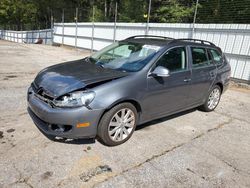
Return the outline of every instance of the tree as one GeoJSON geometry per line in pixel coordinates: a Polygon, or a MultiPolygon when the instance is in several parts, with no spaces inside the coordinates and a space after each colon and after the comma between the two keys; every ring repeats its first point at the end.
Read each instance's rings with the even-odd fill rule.
{"type": "Polygon", "coordinates": [[[239,0],[201,0],[200,3],[201,7],[198,9],[197,20],[200,23],[250,23],[250,0],[243,0],[245,1],[239,0]]]}
{"type": "Polygon", "coordinates": [[[36,20],[37,7],[35,6],[34,2],[25,0],[1,0],[0,3],[0,16],[1,20],[0,21],[4,23],[4,24],[15,25],[18,27],[15,29],[19,30],[23,28],[24,24],[35,22],[36,20]]]}
{"type": "Polygon", "coordinates": [[[169,23],[175,23],[192,22],[194,12],[195,8],[195,3],[192,2],[194,1],[186,0],[188,1],[172,0],[165,1],[159,0],[154,0],[156,1],[152,1],[152,9],[151,22],[169,23]]]}
{"type": "MultiPolygon", "coordinates": [[[[0,0],[0,26],[5,28],[8,26],[18,30],[23,29],[27,30],[32,29],[49,28],[50,26],[52,15],[54,22],[61,22],[63,9],[64,11],[64,22],[74,22],[76,15],[76,8],[78,8],[78,22],[88,22],[93,20],[93,7],[94,5],[95,12],[94,21],[99,22],[113,22],[115,15],[115,4],[118,3],[118,11],[117,20],[120,22],[146,22],[146,17],[148,9],[149,0],[69,0],[18,0],[0,0]]],[[[250,23],[250,0],[199,0],[199,3],[197,15],[197,22],[202,23],[250,23]]],[[[195,9],[196,0],[152,0],[150,22],[163,23],[192,23],[195,9]]]]}
{"type": "Polygon", "coordinates": [[[144,22],[147,20],[144,18],[144,14],[147,14],[148,4],[148,2],[143,0],[128,0],[124,1],[120,1],[119,3],[118,16],[118,20],[122,22],[144,22]]]}

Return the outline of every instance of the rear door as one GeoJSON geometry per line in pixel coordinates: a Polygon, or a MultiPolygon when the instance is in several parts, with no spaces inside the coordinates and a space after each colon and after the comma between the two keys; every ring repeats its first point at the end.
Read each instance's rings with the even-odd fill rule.
{"type": "Polygon", "coordinates": [[[201,104],[205,99],[206,98],[210,88],[213,84],[214,81],[216,77],[217,71],[216,65],[213,62],[210,55],[208,53],[207,49],[199,46],[192,46],[189,48],[189,52],[191,56],[192,71],[191,82],[192,86],[190,92],[190,96],[189,101],[190,105],[201,104]]]}
{"type": "Polygon", "coordinates": [[[167,77],[155,77],[149,76],[147,79],[148,87],[147,96],[144,102],[145,108],[151,117],[156,117],[171,113],[179,110],[185,107],[187,103],[189,91],[190,91],[190,86],[191,72],[188,66],[187,55],[187,51],[186,47],[182,46],[180,47],[175,47],[171,49],[167,50],[167,52],[158,60],[154,66],[151,71],[158,66],[162,66],[166,68],[170,71],[170,75],[167,77]]]}

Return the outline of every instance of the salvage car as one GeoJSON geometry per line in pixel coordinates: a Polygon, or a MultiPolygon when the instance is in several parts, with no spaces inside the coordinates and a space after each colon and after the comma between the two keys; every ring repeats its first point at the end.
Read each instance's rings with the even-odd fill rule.
{"type": "Polygon", "coordinates": [[[47,136],[76,139],[83,138],[97,138],[106,145],[113,146],[126,142],[131,136],[137,126],[152,120],[197,107],[204,111],[209,112],[214,110],[220,101],[221,94],[228,88],[231,70],[227,59],[219,47],[208,41],[193,39],[175,39],[166,37],[146,35],[148,36],[134,36],[114,43],[88,57],[78,60],[59,64],[46,68],[38,73],[28,90],[27,98],[28,102],[28,111],[36,126],[47,136]]]}

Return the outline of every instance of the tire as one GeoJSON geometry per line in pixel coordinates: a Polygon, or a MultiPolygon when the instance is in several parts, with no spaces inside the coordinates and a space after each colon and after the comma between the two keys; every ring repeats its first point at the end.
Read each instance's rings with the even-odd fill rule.
{"type": "Polygon", "coordinates": [[[207,97],[207,98],[204,104],[201,106],[200,107],[201,110],[207,112],[213,111],[217,106],[219,104],[221,96],[221,89],[218,85],[214,85],[212,89],[207,97]],[[214,101],[211,101],[212,100],[214,101]]]}
{"type": "Polygon", "coordinates": [[[119,145],[127,141],[132,135],[135,129],[137,124],[138,114],[136,108],[130,103],[122,103],[115,106],[104,114],[98,126],[97,136],[100,141],[105,145],[110,146],[114,146],[119,145]]]}

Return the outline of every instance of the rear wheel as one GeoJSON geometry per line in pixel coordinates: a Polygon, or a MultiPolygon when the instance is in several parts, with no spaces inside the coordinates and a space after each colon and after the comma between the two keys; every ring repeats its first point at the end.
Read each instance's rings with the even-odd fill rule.
{"type": "Polygon", "coordinates": [[[118,145],[123,143],[127,141],[132,135],[135,129],[137,122],[137,111],[135,107],[130,103],[121,103],[114,107],[104,114],[102,118],[98,127],[98,137],[105,145],[112,146],[118,145]]]}
{"type": "Polygon", "coordinates": [[[200,106],[201,110],[208,112],[212,111],[216,108],[219,103],[221,95],[221,88],[217,85],[215,85],[212,89],[206,100],[206,101],[201,107],[200,106]]]}

